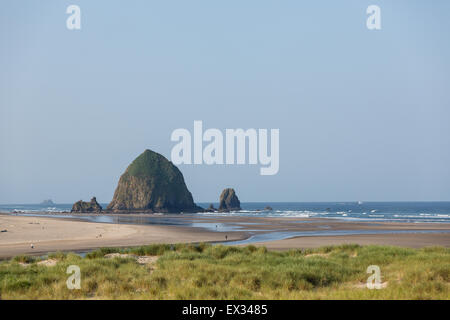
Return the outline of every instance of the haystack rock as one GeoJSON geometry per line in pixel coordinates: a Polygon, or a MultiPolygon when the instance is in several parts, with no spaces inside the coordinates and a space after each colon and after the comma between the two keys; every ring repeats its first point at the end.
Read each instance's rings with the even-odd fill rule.
{"type": "Polygon", "coordinates": [[[194,204],[192,195],[187,188],[182,174],[179,169],[163,156],[150,150],[145,150],[142,154],[133,161],[122,175],[115,191],[113,199],[107,209],[116,212],[158,212],[167,213],[196,212],[204,210],[194,204]]]}
{"type": "Polygon", "coordinates": [[[220,196],[220,201],[219,208],[218,210],[222,212],[230,211],[234,211],[241,210],[239,198],[236,195],[235,190],[231,188],[226,188],[228,189],[224,189],[220,196]]]}
{"type": "Polygon", "coordinates": [[[71,212],[84,213],[90,213],[95,212],[93,213],[98,213],[102,211],[102,207],[99,204],[96,199],[96,197],[93,197],[90,202],[84,202],[81,200],[75,203],[72,208],[71,212]]]}

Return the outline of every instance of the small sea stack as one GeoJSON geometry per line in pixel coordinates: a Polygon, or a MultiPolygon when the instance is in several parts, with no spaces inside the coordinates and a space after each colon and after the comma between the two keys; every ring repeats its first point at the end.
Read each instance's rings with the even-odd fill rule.
{"type": "Polygon", "coordinates": [[[219,212],[223,212],[236,211],[241,210],[240,203],[240,202],[236,194],[234,189],[230,188],[228,188],[223,190],[220,196],[219,206],[218,210],[219,212]]]}
{"type": "Polygon", "coordinates": [[[71,213],[98,213],[102,212],[102,208],[98,202],[97,203],[96,197],[93,197],[90,202],[85,202],[81,200],[75,203],[72,207],[71,213]]]}

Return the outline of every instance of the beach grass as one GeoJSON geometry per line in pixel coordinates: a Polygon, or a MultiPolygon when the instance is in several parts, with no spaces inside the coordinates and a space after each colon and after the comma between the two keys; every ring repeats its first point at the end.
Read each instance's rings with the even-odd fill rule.
{"type": "Polygon", "coordinates": [[[22,256],[0,263],[0,294],[2,299],[450,299],[450,249],[441,247],[417,249],[381,246],[342,245],[303,250],[269,251],[263,247],[249,246],[243,247],[203,244],[178,244],[174,245],[151,245],[126,249],[106,248],[90,252],[83,258],[76,254],[55,253],[43,258],[26,257],[22,256]],[[69,290],[66,283],[69,276],[66,272],[69,265],[79,265],[81,273],[81,289],[69,290]],[[367,289],[366,284],[369,275],[366,271],[369,265],[380,266],[382,289],[367,289]],[[158,256],[155,263],[139,263],[137,256],[158,256]],[[104,256],[113,253],[127,254],[112,259],[104,256]],[[45,264],[50,258],[55,264],[45,264]]]}

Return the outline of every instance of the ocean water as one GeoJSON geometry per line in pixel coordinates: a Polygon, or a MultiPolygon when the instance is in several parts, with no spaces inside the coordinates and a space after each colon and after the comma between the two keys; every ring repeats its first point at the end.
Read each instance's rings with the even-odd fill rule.
{"type": "MultiPolygon", "coordinates": [[[[287,217],[310,218],[334,218],[342,220],[379,221],[418,222],[425,222],[446,223],[450,222],[450,202],[360,202],[296,202],[274,203],[245,203],[241,204],[242,210],[237,212],[225,213],[200,213],[204,215],[212,214],[219,215],[257,216],[268,217],[287,217]],[[264,210],[265,206],[270,206],[273,210],[264,210]]],[[[206,203],[201,205],[206,207],[206,203]]]]}
{"type": "MultiPolygon", "coordinates": [[[[450,223],[450,202],[278,202],[272,203],[269,202],[265,203],[241,203],[242,210],[228,213],[198,213],[193,215],[210,216],[237,216],[260,217],[281,217],[304,218],[331,218],[343,220],[378,221],[415,222],[444,223],[450,223]],[[264,210],[265,206],[270,206],[273,210],[264,210]]],[[[55,204],[51,206],[27,204],[17,204],[15,205],[0,205],[0,212],[5,212],[21,214],[32,215],[44,212],[53,214],[70,212],[72,204],[55,204]]],[[[210,203],[197,203],[204,208],[208,207],[210,203]]],[[[100,204],[105,208],[108,204],[100,204]]],[[[213,203],[216,208],[219,203],[213,203]]]]}

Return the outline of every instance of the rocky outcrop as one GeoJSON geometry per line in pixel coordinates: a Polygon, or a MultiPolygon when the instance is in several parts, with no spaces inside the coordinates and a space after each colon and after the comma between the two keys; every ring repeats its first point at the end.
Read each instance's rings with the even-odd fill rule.
{"type": "Polygon", "coordinates": [[[239,198],[236,195],[235,190],[231,188],[226,188],[228,189],[224,189],[220,196],[220,202],[218,210],[221,212],[234,211],[241,210],[239,198]]]}
{"type": "Polygon", "coordinates": [[[96,197],[93,197],[90,202],[84,202],[81,200],[75,203],[72,208],[71,212],[76,213],[98,213],[102,212],[102,208],[98,202],[97,203],[96,197]]]}
{"type": "Polygon", "coordinates": [[[213,207],[215,206],[211,203],[208,208],[203,211],[208,212],[216,212],[217,210],[217,209],[213,207]]]}
{"type": "Polygon", "coordinates": [[[203,209],[195,205],[192,195],[187,188],[182,174],[179,169],[163,156],[150,150],[146,150],[132,162],[120,178],[112,200],[107,209],[116,212],[156,212],[169,213],[192,212],[203,211],[203,209]]]}

